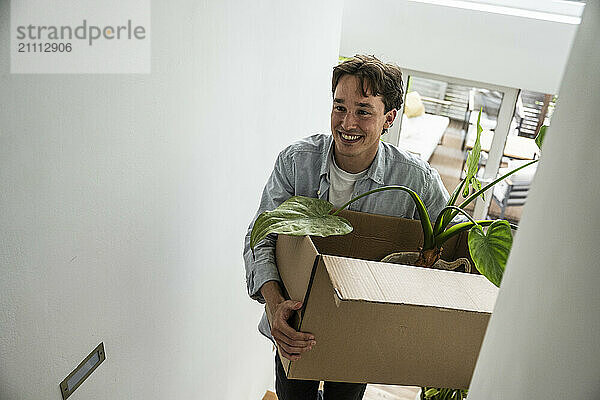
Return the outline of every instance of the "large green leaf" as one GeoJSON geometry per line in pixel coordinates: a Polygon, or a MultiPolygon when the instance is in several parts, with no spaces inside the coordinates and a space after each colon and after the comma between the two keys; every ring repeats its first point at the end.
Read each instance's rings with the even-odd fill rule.
{"type": "Polygon", "coordinates": [[[300,196],[294,196],[284,202],[274,210],[261,213],[255,222],[251,234],[250,245],[253,251],[256,245],[268,235],[272,233],[299,236],[311,235],[324,237],[334,235],[343,235],[351,232],[353,228],[347,220],[341,217],[329,215],[334,206],[330,203],[324,200],[300,196]]]}
{"type": "Polygon", "coordinates": [[[501,282],[505,267],[512,244],[512,235],[510,226],[508,222],[504,220],[495,220],[489,227],[486,234],[480,225],[473,226],[469,232],[468,239],[469,251],[477,269],[483,275],[495,285],[499,287],[501,282]]]}
{"type": "Polygon", "coordinates": [[[469,193],[471,187],[477,191],[481,189],[481,183],[476,177],[478,171],[481,149],[480,137],[483,130],[480,124],[482,110],[480,109],[477,121],[477,130],[476,139],[473,146],[472,150],[468,154],[466,165],[466,179],[465,177],[466,184],[463,190],[463,197],[467,197],[469,193]]]}
{"type": "Polygon", "coordinates": [[[423,250],[433,249],[435,244],[433,230],[428,212],[423,202],[417,193],[408,187],[404,186],[389,185],[374,189],[357,196],[353,198],[340,207],[333,215],[336,215],[352,203],[364,197],[378,192],[390,190],[400,190],[409,194],[413,200],[418,212],[424,236],[423,246],[423,250]]]}

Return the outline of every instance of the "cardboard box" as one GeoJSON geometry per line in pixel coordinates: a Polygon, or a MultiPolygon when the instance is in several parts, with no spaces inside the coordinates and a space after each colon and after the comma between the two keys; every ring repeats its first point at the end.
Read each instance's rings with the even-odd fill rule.
{"type": "MultiPolygon", "coordinates": [[[[297,361],[291,362],[281,356],[288,378],[456,388],[468,388],[486,329],[497,295],[497,288],[481,275],[376,262],[392,252],[417,249],[422,242],[420,221],[346,211],[342,215],[352,223],[354,230],[351,234],[326,238],[279,235],[276,248],[277,266],[289,298],[303,301],[303,308],[290,323],[298,330],[315,334],[317,345],[297,361]]],[[[465,234],[447,241],[441,257],[445,259],[468,255],[465,234]]]]}
{"type": "Polygon", "coordinates": [[[278,400],[278,399],[275,393],[271,391],[267,390],[265,394],[262,399],[263,400],[278,400]]]}

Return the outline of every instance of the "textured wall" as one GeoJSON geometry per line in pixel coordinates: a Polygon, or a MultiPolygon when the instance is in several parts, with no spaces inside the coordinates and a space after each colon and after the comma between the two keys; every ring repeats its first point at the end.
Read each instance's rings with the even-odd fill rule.
{"type": "Polygon", "coordinates": [[[258,399],[273,382],[273,362],[270,343],[258,334],[256,327],[262,308],[246,296],[241,251],[243,237],[278,151],[295,138],[329,129],[331,67],[337,62],[341,27],[342,2],[212,1],[152,2],[152,74],[144,75],[9,75],[9,1],[0,1],[0,396],[2,400],[60,399],[58,384],[102,340],[109,357],[75,393],[73,399],[258,399]]]}
{"type": "Polygon", "coordinates": [[[370,2],[367,8],[362,0],[346,0],[345,3],[340,51],[342,55],[351,55],[364,52],[378,55],[403,67],[416,70],[546,93],[557,93],[577,25],[471,10],[407,0],[375,0],[370,2]]]}
{"type": "Polygon", "coordinates": [[[562,84],[560,100],[548,132],[535,181],[530,193],[499,295],[481,351],[469,395],[469,400],[518,399],[563,399],[594,400],[600,398],[600,269],[599,265],[600,191],[600,145],[598,105],[600,101],[600,50],[597,39],[600,34],[600,3],[587,1],[582,23],[575,39],[562,84]]]}

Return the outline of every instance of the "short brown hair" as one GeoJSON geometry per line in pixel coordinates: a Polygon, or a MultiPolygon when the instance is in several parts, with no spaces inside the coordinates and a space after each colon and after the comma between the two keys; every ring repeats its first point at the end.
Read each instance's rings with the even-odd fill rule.
{"type": "Polygon", "coordinates": [[[401,70],[397,65],[384,63],[374,56],[362,55],[356,55],[333,68],[332,87],[332,94],[334,94],[339,81],[343,75],[353,75],[358,77],[360,81],[360,85],[363,96],[367,97],[367,89],[374,96],[381,95],[382,97],[386,113],[395,108],[399,110],[403,102],[403,96],[404,94],[401,70]]]}

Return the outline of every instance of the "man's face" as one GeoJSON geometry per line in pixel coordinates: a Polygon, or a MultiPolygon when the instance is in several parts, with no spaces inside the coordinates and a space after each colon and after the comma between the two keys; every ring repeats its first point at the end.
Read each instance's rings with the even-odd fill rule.
{"type": "Polygon", "coordinates": [[[384,128],[388,128],[395,118],[396,110],[391,110],[387,113],[384,112],[385,107],[381,96],[372,96],[367,89],[367,97],[362,96],[359,78],[352,75],[344,75],[340,79],[335,90],[331,115],[331,127],[333,138],[335,143],[334,152],[336,162],[340,168],[351,173],[356,173],[367,169],[373,160],[377,152],[381,134],[384,128]]]}

